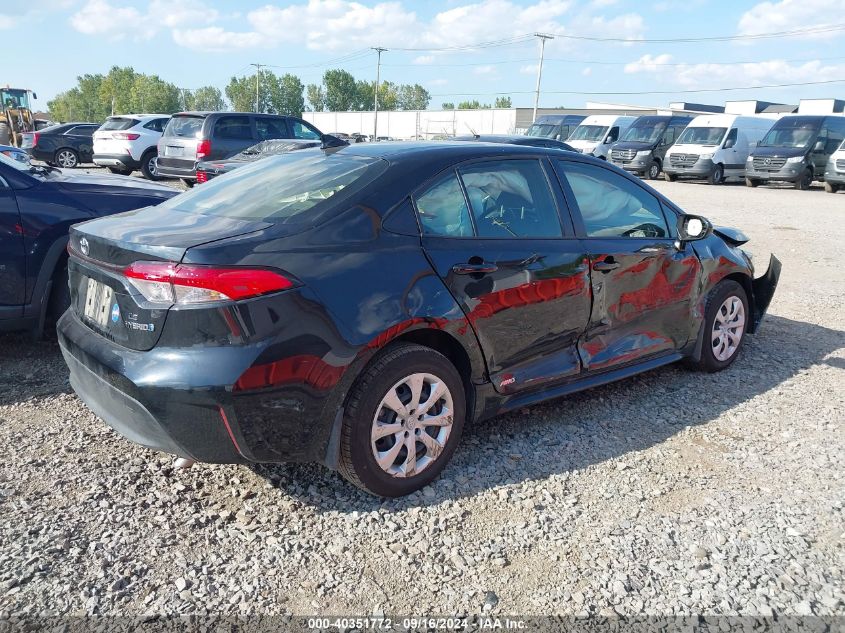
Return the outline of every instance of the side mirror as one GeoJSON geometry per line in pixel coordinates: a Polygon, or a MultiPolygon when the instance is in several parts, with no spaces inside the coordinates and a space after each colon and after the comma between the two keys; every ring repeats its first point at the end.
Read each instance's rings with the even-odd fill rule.
{"type": "Polygon", "coordinates": [[[37,94],[33,92],[32,94],[33,98],[33,100],[38,100],[37,94]]]}
{"type": "Polygon", "coordinates": [[[706,238],[712,231],[712,225],[709,220],[701,216],[691,215],[683,215],[678,220],[677,226],[678,232],[678,238],[680,242],[700,240],[706,238]]]}
{"type": "Polygon", "coordinates": [[[817,141],[814,147],[813,151],[816,152],[823,152],[825,148],[825,144],[824,141],[817,141]]]}
{"type": "Polygon", "coordinates": [[[725,141],[724,146],[725,149],[729,149],[734,147],[735,145],[735,139],[729,139],[725,141]]]}

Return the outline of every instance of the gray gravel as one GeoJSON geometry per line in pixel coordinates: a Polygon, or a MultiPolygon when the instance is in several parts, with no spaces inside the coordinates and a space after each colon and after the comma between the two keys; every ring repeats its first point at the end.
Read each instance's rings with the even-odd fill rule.
{"type": "Polygon", "coordinates": [[[746,230],[760,266],[773,249],[785,263],[781,284],[761,333],[749,341],[737,363],[727,372],[704,376],[675,366],[469,427],[453,463],[434,485],[408,498],[386,502],[365,495],[322,467],[297,465],[254,468],[200,464],[187,471],[173,471],[171,458],[131,445],[106,427],[72,395],[55,342],[30,343],[23,335],[0,336],[0,443],[6,451],[0,467],[0,614],[274,613],[395,614],[845,614],[845,561],[843,400],[845,396],[845,286],[841,255],[845,234],[845,196],[783,190],[659,182],[655,185],[689,210],[746,230]]]}

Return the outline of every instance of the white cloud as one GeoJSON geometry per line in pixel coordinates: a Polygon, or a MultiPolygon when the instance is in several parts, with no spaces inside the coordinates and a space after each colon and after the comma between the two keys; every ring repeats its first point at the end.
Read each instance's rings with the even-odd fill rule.
{"type": "Polygon", "coordinates": [[[532,64],[530,65],[526,65],[521,67],[519,71],[522,74],[532,75],[536,75],[538,68],[538,64],[532,64]]]}
{"type": "MultiPolygon", "coordinates": [[[[843,7],[843,0],[782,0],[778,2],[760,2],[742,15],[738,24],[738,34],[743,35],[751,35],[770,32],[775,32],[800,29],[824,24],[831,25],[835,22],[842,22],[838,17],[842,15],[843,7]]],[[[842,31],[832,31],[828,32],[803,36],[809,38],[823,38],[842,37],[842,31]]]]}
{"type": "Polygon", "coordinates": [[[484,65],[482,66],[478,66],[473,69],[473,73],[477,75],[493,75],[496,71],[495,67],[488,65],[484,65]]]}
{"type": "Polygon", "coordinates": [[[234,50],[267,46],[268,42],[260,35],[251,31],[240,33],[226,30],[218,26],[209,26],[199,29],[173,29],[173,41],[182,46],[198,51],[203,51],[211,53],[217,53],[234,50]]]}
{"type": "Polygon", "coordinates": [[[776,84],[806,81],[809,76],[815,81],[822,81],[840,78],[845,72],[845,64],[833,65],[825,65],[821,60],[817,60],[796,64],[781,60],[771,60],[760,62],[736,64],[721,64],[711,63],[660,65],[672,63],[672,55],[663,54],[655,56],[645,54],[640,59],[625,66],[625,73],[649,73],[659,80],[688,89],[743,86],[762,84],[776,84]]]}
{"type": "Polygon", "coordinates": [[[145,19],[143,14],[137,8],[129,6],[121,7],[112,5],[106,0],[89,0],[79,11],[71,16],[70,23],[77,31],[89,35],[101,35],[112,41],[121,40],[128,37],[135,40],[141,40],[148,39],[154,35],[156,31],[155,23],[145,19]]]}
{"type": "Polygon", "coordinates": [[[11,17],[11,16],[0,14],[0,30],[9,29],[13,28],[16,24],[16,20],[11,17]]]}
{"type": "Polygon", "coordinates": [[[423,55],[416,57],[413,61],[414,64],[423,65],[428,65],[434,63],[435,59],[434,55],[423,55]]]}
{"type": "Polygon", "coordinates": [[[438,79],[434,79],[427,82],[427,85],[432,86],[441,86],[445,85],[449,83],[447,79],[439,78],[438,79]]]}
{"type": "Polygon", "coordinates": [[[165,26],[172,28],[187,24],[203,23],[208,24],[215,22],[219,16],[218,11],[209,7],[204,3],[197,0],[152,0],[149,6],[148,12],[151,19],[161,22],[165,26]]]}
{"type": "Polygon", "coordinates": [[[592,68],[590,67],[585,67],[581,72],[582,75],[585,76],[590,76],[592,73],[592,68]]]}

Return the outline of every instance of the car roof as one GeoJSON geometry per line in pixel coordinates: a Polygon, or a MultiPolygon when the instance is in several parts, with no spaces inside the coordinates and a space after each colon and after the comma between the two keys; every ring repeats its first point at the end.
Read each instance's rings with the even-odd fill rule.
{"type": "Polygon", "coordinates": [[[149,119],[158,118],[170,117],[170,114],[142,113],[125,113],[127,114],[113,115],[106,118],[108,119],[133,118],[140,119],[151,118],[149,119]]]}
{"type": "Polygon", "coordinates": [[[565,150],[523,145],[486,142],[482,141],[477,142],[455,141],[398,141],[390,143],[355,144],[342,147],[336,150],[343,153],[384,159],[391,161],[410,158],[450,159],[458,161],[505,154],[518,154],[535,155],[539,153],[557,153],[565,150]]]}

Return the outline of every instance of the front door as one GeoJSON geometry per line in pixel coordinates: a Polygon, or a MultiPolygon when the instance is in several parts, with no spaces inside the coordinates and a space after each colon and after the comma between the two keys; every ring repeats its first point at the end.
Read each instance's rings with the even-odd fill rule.
{"type": "Polygon", "coordinates": [[[491,381],[498,391],[508,393],[544,386],[578,374],[581,369],[576,345],[590,317],[589,263],[579,241],[561,223],[558,205],[563,203],[559,192],[552,189],[548,166],[538,159],[477,161],[446,172],[414,199],[423,231],[422,245],[431,263],[465,313],[468,326],[474,329],[486,358],[491,381]]]}
{"type": "Polygon", "coordinates": [[[700,262],[690,247],[677,249],[658,198],[631,178],[605,167],[569,160],[557,162],[557,168],[571,198],[576,231],[582,239],[590,258],[593,300],[591,318],[580,348],[585,369],[589,371],[601,371],[681,349],[689,340],[692,320],[693,301],[700,272],[700,262]]]}
{"type": "Polygon", "coordinates": [[[25,250],[22,225],[14,193],[0,173],[0,319],[20,317],[23,313],[23,305],[25,297],[26,276],[25,263],[25,250]]]}

